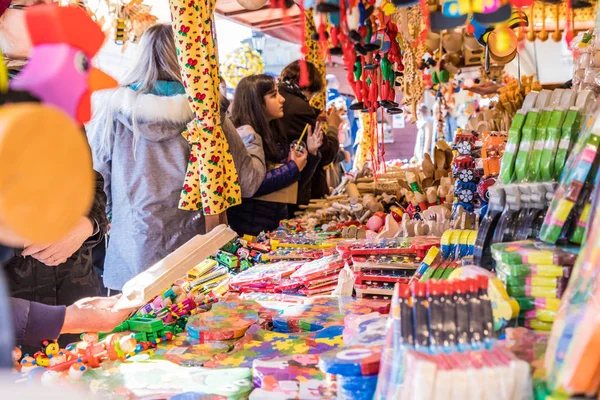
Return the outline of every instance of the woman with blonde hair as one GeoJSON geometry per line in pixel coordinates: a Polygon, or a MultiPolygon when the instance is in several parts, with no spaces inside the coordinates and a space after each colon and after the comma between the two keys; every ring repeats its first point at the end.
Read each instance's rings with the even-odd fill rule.
{"type": "MultiPolygon", "coordinates": [[[[94,157],[94,166],[104,177],[108,203],[107,208],[112,224],[105,262],[104,285],[111,290],[120,290],[127,281],[163,258],[197,234],[204,234],[206,229],[202,211],[185,211],[177,208],[188,162],[197,162],[190,158],[190,147],[182,133],[193,117],[181,79],[172,29],[169,24],[158,24],[149,28],[143,35],[138,46],[136,59],[121,88],[103,93],[93,99],[94,117],[87,130],[94,157]]],[[[261,143],[247,143],[248,149],[222,110],[222,124],[238,171],[243,196],[252,196],[262,181],[266,172],[261,143]]]]}

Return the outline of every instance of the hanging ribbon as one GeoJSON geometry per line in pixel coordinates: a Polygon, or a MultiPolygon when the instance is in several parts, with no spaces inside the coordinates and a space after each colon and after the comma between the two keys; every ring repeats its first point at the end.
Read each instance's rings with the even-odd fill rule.
{"type": "Polygon", "coordinates": [[[360,171],[363,167],[367,160],[371,149],[373,148],[372,143],[372,136],[373,132],[372,125],[372,117],[371,113],[360,113],[360,116],[362,128],[362,135],[360,139],[359,145],[356,152],[355,157],[353,170],[360,171]]]}
{"type": "MultiPolygon", "coordinates": [[[[306,61],[310,62],[315,66],[323,80],[325,82],[326,69],[324,56],[320,50],[319,43],[311,38],[312,36],[317,33],[314,22],[314,13],[312,8],[304,9],[304,45],[307,49],[306,56],[306,61]]],[[[320,110],[324,110],[326,105],[326,87],[324,86],[322,91],[313,97],[310,102],[311,106],[320,110]]]]}
{"type": "Polygon", "coordinates": [[[231,153],[220,123],[219,72],[214,41],[212,33],[212,21],[216,0],[170,0],[170,6],[173,26],[180,67],[188,100],[196,118],[188,124],[187,128],[182,134],[191,146],[189,162],[178,208],[186,210],[203,210],[205,215],[217,215],[223,213],[227,208],[241,203],[241,191],[231,153]]]}

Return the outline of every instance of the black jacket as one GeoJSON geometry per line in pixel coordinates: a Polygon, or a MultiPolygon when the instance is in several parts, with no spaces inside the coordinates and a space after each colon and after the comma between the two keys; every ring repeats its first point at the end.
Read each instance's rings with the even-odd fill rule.
{"type": "MultiPolygon", "coordinates": [[[[288,204],[258,200],[254,198],[243,198],[241,204],[227,210],[228,222],[231,228],[241,236],[247,234],[255,236],[264,231],[272,231],[277,229],[280,221],[288,217],[288,204]]],[[[303,184],[315,171],[321,155],[314,156],[309,154],[307,165],[301,172],[294,162],[286,162],[289,152],[289,146],[282,143],[279,147],[279,160],[266,160],[267,164],[284,164],[281,167],[268,171],[261,185],[254,196],[258,197],[272,193],[298,182],[299,191],[303,184]]]]}
{"type": "MultiPolygon", "coordinates": [[[[284,106],[284,115],[281,121],[289,143],[299,139],[303,131],[306,124],[308,124],[314,129],[320,110],[313,108],[297,86],[282,82],[279,86],[279,92],[285,99],[284,106]]],[[[329,129],[324,136],[322,145],[319,151],[321,155],[321,159],[315,171],[314,176],[306,182],[307,187],[299,188],[298,204],[307,204],[311,198],[322,198],[329,193],[326,174],[324,168],[334,161],[336,155],[339,150],[339,141],[336,133],[333,129],[329,129]]]]}
{"type": "MultiPolygon", "coordinates": [[[[99,173],[95,172],[96,180],[94,201],[88,216],[93,222],[97,230],[96,234],[88,239],[66,262],[58,266],[50,267],[31,257],[21,257],[21,249],[12,249],[13,255],[4,265],[5,275],[10,296],[21,299],[53,306],[70,305],[83,298],[101,295],[100,282],[92,267],[92,247],[104,239],[108,228],[108,222],[106,214],[106,198],[103,179],[99,173]]],[[[23,342],[31,344],[31,339],[26,337],[26,333],[21,330],[19,339],[23,342]]],[[[68,335],[61,339],[61,344],[73,341],[73,336],[68,335]]]]}

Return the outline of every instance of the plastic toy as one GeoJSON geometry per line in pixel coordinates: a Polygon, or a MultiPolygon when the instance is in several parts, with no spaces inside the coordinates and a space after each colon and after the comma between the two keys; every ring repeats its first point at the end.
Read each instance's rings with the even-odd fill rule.
{"type": "Polygon", "coordinates": [[[91,93],[95,90],[100,90],[114,87],[118,84],[114,79],[92,66],[91,60],[103,44],[105,37],[99,26],[79,7],[59,7],[55,5],[43,5],[29,8],[24,12],[33,48],[28,62],[21,73],[11,82],[12,89],[28,91],[46,103],[53,105],[63,110],[72,118],[82,124],[88,122],[91,116],[91,93]]]}

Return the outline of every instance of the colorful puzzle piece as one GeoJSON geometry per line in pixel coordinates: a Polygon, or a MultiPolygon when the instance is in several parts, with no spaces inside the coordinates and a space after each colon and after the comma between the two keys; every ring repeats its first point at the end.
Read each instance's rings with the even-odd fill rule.
{"type": "Polygon", "coordinates": [[[343,345],[342,332],[344,326],[330,326],[320,331],[307,333],[295,333],[291,334],[251,329],[246,336],[237,343],[234,350],[230,353],[215,356],[214,359],[204,364],[206,368],[251,367],[254,360],[259,359],[264,360],[287,356],[313,354],[318,355],[343,345]]]}
{"type": "Polygon", "coordinates": [[[275,316],[273,320],[274,329],[281,332],[290,332],[313,331],[319,330],[325,327],[335,325],[343,325],[345,316],[349,314],[367,314],[374,312],[387,313],[389,310],[389,302],[365,299],[357,299],[349,297],[336,298],[334,297],[325,297],[321,298],[316,298],[308,304],[297,305],[286,309],[279,315],[275,316]]]}
{"type": "Polygon", "coordinates": [[[189,367],[195,366],[196,367],[201,366],[206,362],[212,359],[214,355],[219,354],[226,353],[231,350],[232,346],[224,342],[201,343],[197,340],[190,339],[187,334],[183,333],[178,335],[170,341],[159,343],[156,349],[139,354],[128,359],[127,362],[137,362],[151,360],[167,360],[179,365],[189,367]]]}
{"type": "Polygon", "coordinates": [[[208,341],[215,341],[233,339],[242,337],[248,328],[252,325],[258,322],[259,318],[257,311],[231,309],[225,306],[221,306],[208,312],[195,315],[189,318],[186,328],[190,337],[204,343],[208,341]]]}
{"type": "Polygon", "coordinates": [[[254,386],[261,389],[260,396],[254,394],[253,398],[260,398],[271,399],[271,396],[284,395],[286,399],[321,399],[322,388],[325,384],[325,374],[318,369],[319,355],[292,355],[291,356],[279,357],[268,360],[257,359],[253,363],[254,386]]]}

